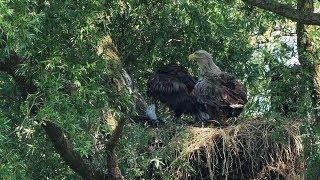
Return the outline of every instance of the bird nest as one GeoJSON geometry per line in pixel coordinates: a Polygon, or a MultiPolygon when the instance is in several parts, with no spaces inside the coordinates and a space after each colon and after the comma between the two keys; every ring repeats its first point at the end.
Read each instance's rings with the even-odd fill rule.
{"type": "Polygon", "coordinates": [[[210,128],[188,127],[187,131],[190,135],[186,141],[178,136],[173,139],[172,143],[179,143],[184,142],[180,156],[186,156],[193,171],[185,172],[179,168],[173,169],[174,176],[178,179],[235,179],[239,180],[256,179],[303,179],[301,175],[304,168],[304,162],[301,156],[303,148],[301,140],[299,136],[299,129],[297,125],[281,125],[260,120],[253,120],[240,123],[240,124],[223,128],[210,128]]]}

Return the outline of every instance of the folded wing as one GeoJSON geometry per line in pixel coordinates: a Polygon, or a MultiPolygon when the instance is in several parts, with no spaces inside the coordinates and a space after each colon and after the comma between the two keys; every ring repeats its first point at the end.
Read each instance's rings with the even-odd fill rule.
{"type": "Polygon", "coordinates": [[[225,117],[235,117],[239,116],[243,109],[247,101],[247,95],[246,91],[245,86],[238,81],[231,75],[226,73],[223,73],[219,75],[213,75],[209,77],[205,77],[203,80],[196,84],[195,89],[195,94],[199,102],[204,103],[207,107],[208,111],[216,111],[211,113],[216,117],[218,113],[221,117],[221,115],[225,117]]]}

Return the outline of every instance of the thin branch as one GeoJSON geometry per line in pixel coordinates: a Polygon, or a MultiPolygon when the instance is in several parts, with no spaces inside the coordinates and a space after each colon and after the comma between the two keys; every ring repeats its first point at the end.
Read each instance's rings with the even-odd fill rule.
{"type": "Polygon", "coordinates": [[[125,120],[121,118],[118,122],[118,123],[110,139],[106,144],[106,152],[107,156],[106,158],[107,162],[107,166],[108,174],[112,175],[112,180],[122,180],[124,179],[122,175],[121,171],[118,165],[118,163],[117,156],[115,152],[115,148],[118,144],[120,140],[124,126],[126,121],[125,120]]]}
{"type": "Polygon", "coordinates": [[[320,14],[316,13],[301,11],[292,7],[292,6],[280,3],[270,0],[243,0],[246,4],[258,7],[265,10],[270,11],[294,21],[298,22],[302,22],[303,24],[312,25],[320,25],[320,14]]]}
{"type": "Polygon", "coordinates": [[[108,150],[112,151],[117,145],[121,137],[122,131],[125,124],[125,120],[124,119],[120,119],[118,122],[118,124],[115,129],[112,136],[108,142],[107,143],[108,150]]]}

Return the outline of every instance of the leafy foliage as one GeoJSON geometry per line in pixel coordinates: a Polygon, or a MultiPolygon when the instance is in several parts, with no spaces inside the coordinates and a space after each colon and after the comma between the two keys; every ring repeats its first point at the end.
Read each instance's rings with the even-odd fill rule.
{"type": "MultiPolygon", "coordinates": [[[[307,152],[313,168],[320,164],[319,130],[310,125],[313,109],[310,98],[310,90],[305,82],[313,75],[288,65],[288,53],[294,51],[294,47],[280,41],[281,36],[269,38],[268,34],[275,25],[282,24],[281,32],[290,32],[292,27],[291,23],[273,14],[250,7],[238,0],[219,1],[151,0],[153,1],[138,0],[120,1],[116,0],[102,1],[34,1],[6,1],[0,0],[0,62],[8,61],[10,54],[14,53],[26,58],[16,73],[25,76],[38,86],[37,92],[22,100],[19,87],[7,74],[0,72],[0,179],[70,179],[79,177],[66,166],[54,149],[41,128],[41,123],[45,120],[55,122],[71,137],[76,149],[84,157],[94,159],[97,166],[103,166],[104,162],[94,149],[98,136],[108,136],[113,129],[101,117],[101,109],[107,109],[116,119],[123,118],[128,119],[135,114],[132,97],[126,90],[116,85],[123,67],[129,71],[144,97],[147,78],[153,70],[164,64],[173,62],[187,66],[192,74],[197,74],[196,65],[186,60],[189,53],[199,49],[204,49],[213,54],[215,63],[224,70],[233,74],[246,84],[250,98],[243,117],[250,116],[276,117],[284,120],[282,108],[286,105],[291,108],[287,115],[293,119],[302,119],[306,132],[306,143],[312,139],[313,146],[307,152]],[[103,57],[99,52],[99,46],[106,35],[110,35],[117,46],[121,61],[117,58],[103,57]],[[36,106],[41,108],[36,116],[31,115],[31,109],[36,106]]],[[[184,160],[173,161],[175,147],[167,142],[175,135],[167,132],[183,133],[183,126],[175,127],[166,116],[169,130],[154,132],[140,124],[128,123],[117,151],[123,175],[129,179],[142,178],[146,176],[151,164],[155,164],[159,176],[169,179],[170,166],[177,165],[190,171],[193,171],[184,160]],[[161,147],[150,150],[151,144],[161,139],[161,147]]],[[[312,41],[319,42],[319,27],[314,27],[310,33],[312,41]]],[[[314,43],[315,49],[319,49],[319,43],[314,43]]],[[[319,57],[318,50],[314,56],[319,57]]]]}

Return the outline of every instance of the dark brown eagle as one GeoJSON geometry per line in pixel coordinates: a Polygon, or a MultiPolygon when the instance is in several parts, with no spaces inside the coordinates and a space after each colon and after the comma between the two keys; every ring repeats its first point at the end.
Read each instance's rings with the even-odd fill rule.
{"type": "MultiPolygon", "coordinates": [[[[196,98],[193,93],[194,88],[197,82],[197,78],[189,74],[187,70],[183,67],[176,64],[170,64],[164,66],[153,73],[149,78],[147,85],[147,92],[148,96],[152,98],[155,104],[160,101],[169,107],[174,113],[175,117],[179,118],[183,114],[187,114],[195,116],[198,121],[204,122],[208,120],[209,118],[208,114],[205,112],[205,108],[203,104],[198,102],[196,98]]],[[[155,114],[155,106],[153,103],[147,110],[147,116],[152,119],[157,123],[157,118],[155,114]]]]}
{"type": "Polygon", "coordinates": [[[203,50],[199,50],[189,56],[190,61],[195,59],[199,67],[199,80],[195,86],[194,93],[197,99],[198,103],[204,104],[206,111],[210,116],[214,120],[221,120],[226,118],[235,117],[239,116],[243,110],[244,106],[247,102],[247,95],[245,86],[241,83],[235,79],[235,77],[225,72],[221,71],[219,67],[214,64],[211,54],[203,50]]]}

